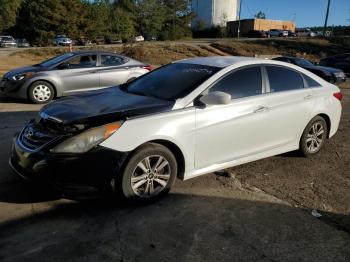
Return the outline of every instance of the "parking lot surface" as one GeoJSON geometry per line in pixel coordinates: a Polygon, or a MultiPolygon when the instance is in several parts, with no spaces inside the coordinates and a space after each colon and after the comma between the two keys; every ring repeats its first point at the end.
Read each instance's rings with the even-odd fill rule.
{"type": "Polygon", "coordinates": [[[344,89],[343,114],[339,131],[333,139],[329,140],[321,153],[309,160],[292,153],[278,156],[233,168],[224,173],[210,174],[184,182],[178,180],[170,195],[161,201],[148,206],[136,207],[105,200],[93,200],[77,201],[65,199],[47,190],[44,186],[27,184],[17,181],[9,169],[7,163],[13,136],[29,118],[36,117],[40,106],[28,104],[0,97],[0,261],[201,261],[350,261],[350,105],[350,89],[344,89]],[[310,214],[314,208],[323,216],[319,219],[310,214]]]}

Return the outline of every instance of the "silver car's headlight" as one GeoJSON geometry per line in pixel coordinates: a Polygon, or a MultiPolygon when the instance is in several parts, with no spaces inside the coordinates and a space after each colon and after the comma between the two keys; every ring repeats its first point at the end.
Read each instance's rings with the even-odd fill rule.
{"type": "Polygon", "coordinates": [[[60,144],[50,150],[53,153],[85,153],[105,140],[109,137],[116,131],[120,128],[123,122],[122,121],[90,129],[80,134],[70,138],[66,140],[60,144]]]}
{"type": "Polygon", "coordinates": [[[16,81],[19,81],[25,78],[28,78],[34,75],[36,73],[32,72],[26,72],[28,73],[24,73],[22,74],[16,75],[12,77],[11,78],[16,81]]]}

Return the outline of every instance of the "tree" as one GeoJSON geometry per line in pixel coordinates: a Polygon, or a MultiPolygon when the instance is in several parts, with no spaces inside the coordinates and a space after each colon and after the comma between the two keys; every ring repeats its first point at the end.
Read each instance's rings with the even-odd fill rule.
{"type": "Polygon", "coordinates": [[[21,4],[21,0],[0,0],[0,33],[4,30],[6,30],[10,28],[15,25],[16,21],[17,14],[19,10],[19,8],[21,4]]]}
{"type": "Polygon", "coordinates": [[[260,11],[254,16],[254,17],[258,19],[266,19],[266,16],[264,12],[260,11]]]}
{"type": "Polygon", "coordinates": [[[118,6],[112,10],[111,25],[111,33],[116,37],[119,39],[124,40],[130,39],[135,33],[135,25],[133,13],[129,12],[122,8],[118,6]]]}
{"type": "Polygon", "coordinates": [[[26,0],[22,2],[22,3],[17,20],[16,31],[21,33],[21,35],[29,40],[35,44],[41,45],[50,43],[51,39],[58,33],[63,33],[63,26],[64,20],[67,15],[66,10],[62,5],[60,0],[38,0],[34,1],[26,0]]]}
{"type": "Polygon", "coordinates": [[[81,25],[82,37],[91,39],[95,40],[98,38],[106,36],[111,30],[111,26],[110,19],[111,8],[107,1],[103,0],[96,0],[92,3],[88,2],[85,2],[84,7],[81,11],[85,15],[83,24],[81,25]]]}
{"type": "Polygon", "coordinates": [[[161,1],[157,0],[139,0],[136,7],[137,13],[137,28],[140,34],[147,36],[159,36],[162,30],[165,19],[166,11],[166,7],[161,1]]]}
{"type": "Polygon", "coordinates": [[[166,18],[162,32],[161,38],[165,40],[172,40],[179,39],[185,37],[191,36],[190,24],[194,16],[194,14],[190,11],[189,4],[189,0],[163,0],[166,7],[166,18]]]}

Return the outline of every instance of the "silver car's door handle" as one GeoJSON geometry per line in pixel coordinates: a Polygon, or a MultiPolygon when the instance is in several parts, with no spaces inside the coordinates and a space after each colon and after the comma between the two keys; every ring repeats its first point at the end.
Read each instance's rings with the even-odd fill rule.
{"type": "Polygon", "coordinates": [[[255,111],[254,109],[254,113],[258,113],[265,112],[269,110],[269,108],[264,106],[260,106],[262,107],[258,107],[255,111]]]}
{"type": "Polygon", "coordinates": [[[311,94],[304,97],[305,100],[309,100],[313,98],[313,95],[311,94]]]}

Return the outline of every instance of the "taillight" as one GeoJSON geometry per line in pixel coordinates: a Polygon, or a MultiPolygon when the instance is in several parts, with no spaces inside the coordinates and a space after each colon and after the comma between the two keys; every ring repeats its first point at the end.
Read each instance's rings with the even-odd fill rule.
{"type": "Polygon", "coordinates": [[[152,70],[152,66],[150,65],[145,65],[147,66],[143,66],[142,68],[147,70],[150,71],[152,70]]]}
{"type": "Polygon", "coordinates": [[[337,92],[332,94],[334,95],[333,96],[340,101],[342,100],[343,96],[341,92],[337,92]]]}

